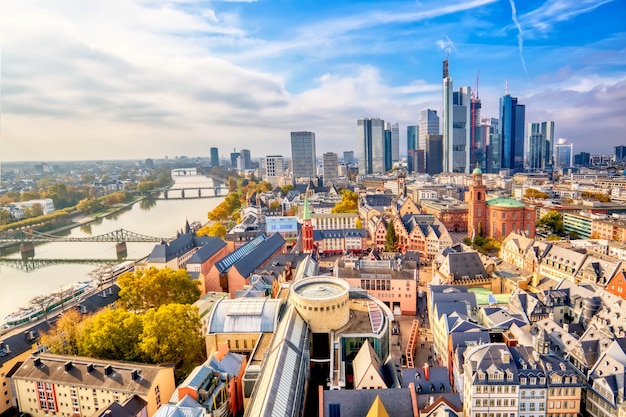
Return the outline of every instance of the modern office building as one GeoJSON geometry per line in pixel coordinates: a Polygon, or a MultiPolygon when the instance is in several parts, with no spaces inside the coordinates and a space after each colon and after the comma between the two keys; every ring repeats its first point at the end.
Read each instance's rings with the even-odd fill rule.
{"type": "Polygon", "coordinates": [[[626,146],[622,145],[615,147],[615,160],[619,162],[626,160],[626,146]]]}
{"type": "Polygon", "coordinates": [[[431,109],[423,109],[420,113],[420,117],[418,123],[418,144],[415,149],[426,149],[426,139],[427,135],[439,135],[439,123],[440,121],[436,111],[431,109]]]}
{"type": "Polygon", "coordinates": [[[241,157],[242,161],[243,169],[247,170],[252,168],[251,154],[249,149],[242,149],[241,152],[241,157]]]}
{"type": "Polygon", "coordinates": [[[591,157],[590,153],[585,152],[581,152],[581,153],[575,155],[574,158],[574,166],[586,167],[590,166],[591,162],[591,157]]]}
{"type": "Polygon", "coordinates": [[[316,157],[315,136],[315,132],[298,131],[300,132],[291,132],[292,169],[292,176],[294,180],[298,178],[313,178],[317,177],[316,168],[316,157]]]}
{"type": "Polygon", "coordinates": [[[237,169],[238,165],[238,162],[241,156],[241,153],[235,151],[230,154],[231,167],[237,169]]]}
{"type": "MultiPolygon", "coordinates": [[[[392,134],[391,130],[386,128],[384,132],[384,170],[389,171],[392,167],[393,163],[392,156],[392,134]]],[[[389,126],[389,124],[386,125],[389,126]]]]}
{"type": "Polygon", "coordinates": [[[525,110],[525,106],[518,103],[518,99],[510,96],[507,90],[506,95],[500,98],[500,116],[499,120],[500,124],[501,146],[501,169],[508,169],[512,172],[519,172],[523,171],[524,165],[524,148],[525,110]]]}
{"type": "Polygon", "coordinates": [[[528,124],[528,137],[527,146],[526,167],[531,170],[544,170],[553,166],[554,129],[554,122],[550,121],[551,122],[531,123],[528,124]]]}
{"type": "Polygon", "coordinates": [[[449,172],[470,173],[470,149],[471,145],[470,138],[470,129],[471,125],[470,118],[471,94],[471,88],[466,86],[460,88],[458,92],[453,92],[453,82],[448,70],[448,60],[446,59],[443,65],[443,157],[443,172],[449,172]]]}
{"type": "Polygon", "coordinates": [[[354,151],[344,151],[343,154],[343,159],[345,164],[351,164],[355,162],[354,155],[354,151]]]}
{"type": "Polygon", "coordinates": [[[212,167],[216,167],[220,165],[219,162],[219,155],[218,148],[214,147],[211,147],[210,150],[211,163],[212,167]]]}
{"type": "Polygon", "coordinates": [[[435,175],[443,172],[443,135],[426,135],[426,142],[425,157],[426,161],[425,166],[426,172],[431,175],[435,175]]]}
{"type": "Polygon", "coordinates": [[[567,139],[561,138],[557,141],[554,151],[555,157],[555,168],[565,168],[573,166],[573,144],[568,142],[567,139]]]}
{"type": "Polygon", "coordinates": [[[452,150],[451,146],[452,142],[453,122],[453,84],[452,79],[449,75],[448,64],[448,59],[443,61],[443,94],[442,107],[443,129],[442,135],[443,137],[443,159],[442,164],[443,168],[443,172],[452,172],[451,159],[452,161],[452,150]]]}
{"type": "Polygon", "coordinates": [[[388,123],[387,128],[391,133],[391,159],[392,163],[399,162],[400,158],[399,157],[399,123],[388,123]]]}
{"type": "Polygon", "coordinates": [[[470,170],[478,164],[481,169],[485,169],[486,159],[485,153],[486,147],[485,135],[482,133],[483,128],[481,124],[481,114],[482,102],[476,97],[471,96],[470,101],[470,158],[470,170]]]}
{"type": "Polygon", "coordinates": [[[486,173],[495,173],[499,172],[501,165],[501,139],[499,127],[499,120],[496,118],[486,118],[482,120],[482,134],[484,135],[486,146],[486,173]]]}
{"type": "Polygon", "coordinates": [[[359,175],[365,175],[375,173],[381,173],[385,171],[384,166],[384,120],[377,118],[366,118],[357,120],[358,161],[359,175]]]}
{"type": "Polygon", "coordinates": [[[338,174],[338,165],[339,167],[338,158],[338,154],[329,152],[323,154],[323,182],[324,186],[329,186],[337,184],[338,174]]]}
{"type": "Polygon", "coordinates": [[[408,151],[412,150],[419,149],[418,144],[419,130],[419,126],[417,125],[413,125],[415,126],[407,126],[407,153],[408,155],[408,151]]]}

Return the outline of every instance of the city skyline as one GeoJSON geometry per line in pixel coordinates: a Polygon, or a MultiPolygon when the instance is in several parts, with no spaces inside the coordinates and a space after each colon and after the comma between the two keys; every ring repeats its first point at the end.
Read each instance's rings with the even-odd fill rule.
{"type": "Polygon", "coordinates": [[[608,0],[569,2],[554,0],[531,4],[512,0],[434,1],[356,4],[351,2],[323,4],[258,1],[177,2],[111,1],[91,7],[39,0],[8,4],[3,14],[5,28],[2,52],[2,132],[0,146],[2,161],[49,160],[145,159],[190,154],[209,155],[210,147],[251,149],[255,155],[281,153],[289,141],[289,131],[315,131],[318,154],[358,149],[354,121],[360,118],[379,118],[399,123],[400,143],[406,143],[406,126],[417,124],[422,108],[442,109],[441,62],[448,55],[455,87],[475,87],[478,73],[482,117],[498,117],[498,99],[504,95],[507,77],[510,94],[526,106],[526,123],[554,120],[556,138],[567,138],[577,151],[610,154],[615,146],[621,145],[620,118],[625,111],[617,104],[626,89],[626,74],[623,69],[626,40],[620,25],[620,3],[608,0]]]}

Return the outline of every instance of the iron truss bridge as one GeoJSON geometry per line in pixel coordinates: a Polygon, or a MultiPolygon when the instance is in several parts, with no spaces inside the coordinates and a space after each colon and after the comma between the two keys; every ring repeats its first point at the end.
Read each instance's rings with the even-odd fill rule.
{"type": "Polygon", "coordinates": [[[95,236],[83,237],[64,237],[51,234],[32,231],[14,233],[10,236],[0,236],[0,242],[76,242],[156,242],[167,241],[170,239],[143,235],[123,229],[119,229],[105,234],[95,236]]]}
{"type": "Polygon", "coordinates": [[[24,260],[20,259],[6,258],[0,258],[0,266],[5,266],[25,272],[31,272],[35,270],[55,265],[64,264],[85,264],[101,266],[108,265],[112,265],[120,261],[113,259],[35,259],[33,258],[24,260]]]}

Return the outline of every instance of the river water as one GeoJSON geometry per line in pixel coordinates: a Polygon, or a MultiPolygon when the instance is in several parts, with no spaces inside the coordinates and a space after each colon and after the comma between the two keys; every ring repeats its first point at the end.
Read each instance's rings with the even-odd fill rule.
{"type": "MultiPolygon", "coordinates": [[[[95,236],[122,229],[149,236],[171,238],[180,230],[184,230],[186,221],[199,221],[204,224],[207,220],[207,214],[222,201],[223,197],[196,199],[144,200],[127,209],[83,226],[72,229],[66,236],[77,237],[95,236]]],[[[29,272],[5,265],[0,265],[0,325],[6,315],[22,306],[26,306],[35,295],[54,293],[67,284],[91,279],[88,274],[96,269],[96,265],[65,263],[45,267],[29,272]]],[[[57,242],[35,245],[35,259],[110,259],[116,263],[116,242],[100,243],[57,242]]],[[[156,243],[137,243],[127,242],[127,259],[141,259],[150,253],[156,243]]],[[[214,186],[210,179],[200,176],[177,177],[173,188],[209,186],[214,186]]],[[[21,260],[20,252],[4,256],[21,260]]],[[[227,189],[222,188],[222,193],[226,193],[227,189]]],[[[207,195],[203,190],[202,195],[207,195]]]]}

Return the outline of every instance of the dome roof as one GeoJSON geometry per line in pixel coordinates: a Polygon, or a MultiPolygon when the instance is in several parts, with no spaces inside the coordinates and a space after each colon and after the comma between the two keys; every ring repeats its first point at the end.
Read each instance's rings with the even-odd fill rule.
{"type": "Polygon", "coordinates": [[[472,174],[482,174],[482,171],[478,166],[473,170],[472,174]]]}
{"type": "Polygon", "coordinates": [[[526,206],[523,203],[517,200],[511,198],[504,197],[500,197],[492,199],[485,201],[488,206],[503,208],[522,208],[526,206]]]}

